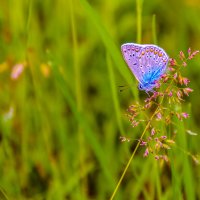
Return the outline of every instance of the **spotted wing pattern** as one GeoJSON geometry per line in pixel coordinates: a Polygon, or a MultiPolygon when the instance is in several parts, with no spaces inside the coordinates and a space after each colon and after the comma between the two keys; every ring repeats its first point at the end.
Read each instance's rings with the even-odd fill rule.
{"type": "Polygon", "coordinates": [[[141,45],[133,43],[127,43],[122,45],[121,49],[125,60],[127,64],[144,90],[148,91],[152,89],[155,85],[155,81],[159,80],[162,75],[163,74],[164,74],[167,68],[167,65],[169,58],[165,51],[161,48],[155,45],[141,45]]]}
{"type": "Polygon", "coordinates": [[[143,49],[142,45],[138,45],[133,43],[126,43],[121,46],[121,49],[124,59],[132,72],[135,76],[139,83],[141,81],[142,77],[142,72],[140,68],[139,67],[139,57],[141,53],[142,47],[143,49]]]}

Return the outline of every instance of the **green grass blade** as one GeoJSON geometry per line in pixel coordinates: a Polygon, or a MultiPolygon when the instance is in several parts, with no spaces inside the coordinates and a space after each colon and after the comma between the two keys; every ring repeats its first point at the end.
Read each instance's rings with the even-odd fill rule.
{"type": "Polygon", "coordinates": [[[108,71],[110,80],[110,84],[112,93],[112,97],[114,104],[115,111],[118,124],[121,135],[125,135],[125,134],[122,122],[120,109],[119,102],[117,94],[115,85],[115,81],[113,69],[111,61],[111,59],[107,53],[106,61],[107,60],[108,71]]]}
{"type": "MultiPolygon", "coordinates": [[[[99,18],[99,17],[95,11],[89,4],[86,0],[80,0],[80,1],[84,8],[86,14],[87,14],[89,22],[90,20],[91,22],[91,23],[96,29],[100,36],[100,37],[104,44],[108,53],[109,53],[115,63],[115,67],[116,66],[118,70],[127,82],[129,85],[133,85],[133,76],[125,65],[120,52],[120,45],[117,47],[111,36],[110,36],[108,32],[102,24],[100,19],[99,18]]],[[[138,93],[137,89],[136,87],[132,87],[131,90],[133,93],[135,98],[137,99],[138,93]]]]}

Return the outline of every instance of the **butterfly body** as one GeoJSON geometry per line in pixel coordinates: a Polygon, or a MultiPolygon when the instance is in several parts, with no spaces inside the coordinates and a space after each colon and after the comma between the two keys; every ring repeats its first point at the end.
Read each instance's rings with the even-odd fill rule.
{"type": "Polygon", "coordinates": [[[124,59],[132,72],[138,81],[139,83],[139,89],[141,90],[145,90],[146,92],[151,91],[153,91],[153,89],[156,85],[156,83],[166,71],[169,58],[165,51],[161,48],[155,45],[150,45],[146,44],[144,45],[132,43],[126,43],[121,46],[121,49],[124,59]]]}

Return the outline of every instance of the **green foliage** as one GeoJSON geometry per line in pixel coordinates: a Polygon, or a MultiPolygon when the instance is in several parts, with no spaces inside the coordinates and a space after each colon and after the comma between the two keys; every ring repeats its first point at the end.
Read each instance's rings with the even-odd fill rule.
{"type": "MultiPolygon", "coordinates": [[[[143,130],[137,127],[133,129],[124,114],[129,105],[138,100],[143,100],[146,94],[137,90],[136,81],[124,63],[120,50],[121,43],[129,42],[155,43],[164,48],[170,57],[176,57],[180,50],[186,51],[190,46],[193,50],[198,49],[200,29],[199,18],[200,9],[198,1],[169,1],[163,2],[155,0],[149,1],[136,0],[114,1],[63,0],[57,1],[41,0],[10,0],[0,2],[0,106],[0,199],[97,199],[101,200],[110,198],[129,159],[135,146],[134,140],[138,140],[143,130]],[[128,84],[131,88],[120,93],[118,86],[128,84]],[[118,138],[122,136],[131,137],[132,141],[122,143],[118,138]]],[[[199,93],[200,77],[199,58],[195,58],[187,67],[185,74],[191,81],[191,87],[194,91],[184,104],[186,109],[190,116],[186,123],[181,123],[177,132],[178,139],[176,148],[169,152],[171,163],[160,163],[152,157],[142,158],[143,148],[137,151],[114,198],[121,199],[200,199],[200,172],[199,167],[187,154],[199,154],[199,136],[188,134],[186,130],[199,133],[199,93]]]]}

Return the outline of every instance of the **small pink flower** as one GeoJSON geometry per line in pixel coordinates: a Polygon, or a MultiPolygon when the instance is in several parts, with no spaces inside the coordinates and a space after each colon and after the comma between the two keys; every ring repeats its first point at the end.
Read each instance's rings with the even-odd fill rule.
{"type": "Polygon", "coordinates": [[[179,55],[181,60],[185,59],[185,55],[184,55],[183,51],[180,51],[179,55]]]}
{"type": "Polygon", "coordinates": [[[180,74],[178,77],[178,79],[180,84],[182,85],[183,83],[183,78],[180,74]]]}
{"type": "Polygon", "coordinates": [[[186,85],[187,86],[190,81],[190,80],[184,77],[183,80],[184,85],[186,85]]]}
{"type": "Polygon", "coordinates": [[[179,90],[178,89],[177,93],[176,93],[179,100],[182,100],[182,98],[181,98],[183,95],[181,91],[179,90]]]}
{"type": "Polygon", "coordinates": [[[159,92],[154,92],[152,98],[156,99],[160,94],[159,92]]]}
{"type": "Polygon", "coordinates": [[[171,67],[168,67],[168,70],[171,71],[175,71],[175,69],[171,67]]]}
{"type": "Polygon", "coordinates": [[[147,147],[143,155],[145,157],[147,157],[149,154],[149,149],[147,147]]]}
{"type": "Polygon", "coordinates": [[[120,136],[119,140],[120,138],[121,142],[126,142],[124,141],[130,142],[130,138],[127,138],[123,136],[120,136]]]}
{"type": "Polygon", "coordinates": [[[157,154],[155,157],[156,160],[159,160],[159,156],[157,154]]]}
{"type": "Polygon", "coordinates": [[[188,48],[188,54],[190,57],[191,53],[191,48],[188,48]]]}
{"type": "Polygon", "coordinates": [[[167,162],[169,161],[168,157],[165,155],[164,155],[160,156],[160,157],[167,162]]]}
{"type": "Polygon", "coordinates": [[[176,113],[176,115],[181,122],[182,120],[182,116],[178,113],[176,113]]]}
{"type": "Polygon", "coordinates": [[[170,116],[168,115],[165,119],[166,124],[170,124],[171,120],[170,116]]]}
{"type": "Polygon", "coordinates": [[[132,122],[134,119],[134,117],[130,117],[129,120],[130,121],[132,122]]]}
{"type": "Polygon", "coordinates": [[[184,61],[182,64],[183,67],[186,67],[187,65],[188,64],[184,61]]]}
{"type": "Polygon", "coordinates": [[[155,130],[156,129],[152,128],[151,133],[152,136],[156,135],[155,134],[155,130]]]}
{"type": "Polygon", "coordinates": [[[22,73],[24,69],[24,64],[23,64],[19,63],[21,64],[16,64],[13,68],[11,74],[11,79],[16,80],[22,73]]]}
{"type": "Polygon", "coordinates": [[[125,142],[126,140],[126,138],[122,136],[120,136],[120,138],[121,142],[125,142]]]}
{"type": "Polygon", "coordinates": [[[182,117],[186,118],[185,119],[189,117],[189,114],[185,112],[181,113],[182,117]]]}
{"type": "Polygon", "coordinates": [[[161,85],[158,81],[157,83],[156,81],[155,86],[157,89],[160,88],[161,85]]]}
{"type": "Polygon", "coordinates": [[[136,114],[128,115],[129,119],[129,121],[132,122],[134,121],[136,116],[137,116],[138,113],[134,113],[136,114]]]}
{"type": "Polygon", "coordinates": [[[164,135],[164,136],[159,137],[164,140],[165,139],[168,137],[164,135]]]}
{"type": "Polygon", "coordinates": [[[175,79],[176,79],[178,75],[177,72],[173,75],[174,80],[175,79]]]}
{"type": "Polygon", "coordinates": [[[166,76],[167,78],[167,74],[164,74],[160,77],[164,79],[166,76]]]}
{"type": "Polygon", "coordinates": [[[183,91],[185,95],[189,96],[189,93],[193,92],[193,89],[189,88],[184,88],[183,91]]]}
{"type": "Polygon", "coordinates": [[[147,102],[149,103],[145,104],[144,108],[149,109],[151,107],[152,103],[151,102],[147,102]]]}
{"type": "Polygon", "coordinates": [[[159,92],[159,96],[163,97],[164,95],[164,93],[163,92],[159,92]]]}
{"type": "Polygon", "coordinates": [[[161,147],[160,146],[157,142],[155,145],[155,149],[157,150],[161,147]]]}
{"type": "Polygon", "coordinates": [[[132,124],[133,128],[134,127],[138,126],[139,122],[138,122],[134,120],[133,120],[131,124],[132,124]]]}
{"type": "Polygon", "coordinates": [[[157,143],[159,140],[157,137],[153,139],[156,141],[157,143]]]}
{"type": "Polygon", "coordinates": [[[161,120],[162,119],[162,115],[159,111],[159,113],[156,114],[158,115],[156,115],[158,120],[161,120]]]}
{"type": "Polygon", "coordinates": [[[143,141],[141,141],[140,145],[142,146],[146,146],[147,144],[147,142],[143,141]]]}
{"type": "Polygon", "coordinates": [[[169,78],[170,77],[166,76],[163,81],[165,84],[168,80],[169,78]]]}
{"type": "Polygon", "coordinates": [[[197,56],[195,55],[199,53],[199,50],[197,50],[193,52],[188,58],[189,59],[191,59],[195,56],[197,56]]]}
{"type": "Polygon", "coordinates": [[[134,113],[132,117],[135,118],[138,114],[139,113],[134,113]]]}
{"type": "Polygon", "coordinates": [[[168,162],[169,162],[169,160],[168,156],[165,155],[164,158],[165,161],[168,162]]]}
{"type": "Polygon", "coordinates": [[[153,138],[149,136],[148,139],[148,141],[151,141],[152,139],[153,138]]]}
{"type": "Polygon", "coordinates": [[[159,146],[162,147],[163,147],[163,143],[160,141],[158,141],[159,146]]]}
{"type": "Polygon", "coordinates": [[[174,96],[173,95],[172,91],[169,91],[168,96],[170,97],[174,96]]]}
{"type": "Polygon", "coordinates": [[[151,101],[151,97],[147,98],[143,101],[146,103],[151,101]]]}
{"type": "Polygon", "coordinates": [[[177,64],[176,60],[172,58],[170,58],[169,63],[170,61],[170,66],[176,66],[177,64]]]}
{"type": "Polygon", "coordinates": [[[130,108],[127,109],[128,112],[135,113],[137,109],[136,105],[132,105],[128,107],[130,108]]]}

